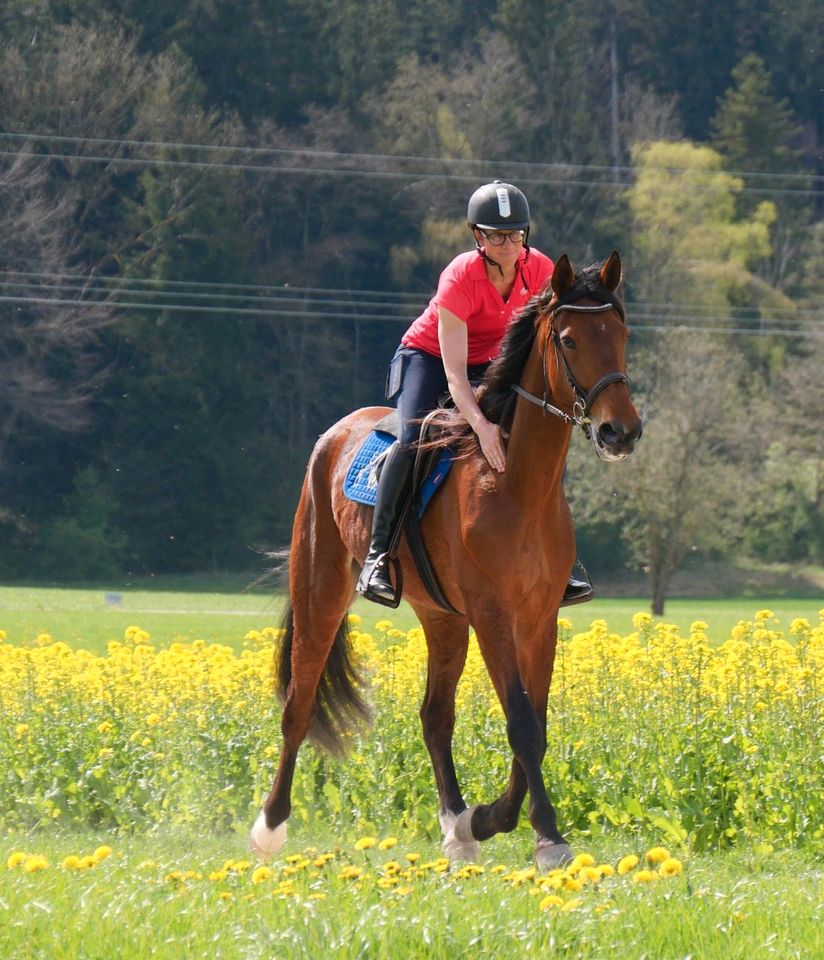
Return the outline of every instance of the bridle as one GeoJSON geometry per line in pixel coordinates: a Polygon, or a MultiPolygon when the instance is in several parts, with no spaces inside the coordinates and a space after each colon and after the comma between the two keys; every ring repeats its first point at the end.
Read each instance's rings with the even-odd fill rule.
{"type": "MultiPolygon", "coordinates": [[[[604,291],[608,296],[608,301],[592,306],[581,306],[567,301],[585,296],[592,296],[595,291],[586,290],[568,294],[566,299],[555,304],[550,311],[551,339],[555,349],[556,357],[562,364],[568,381],[576,397],[570,415],[547,401],[550,391],[546,362],[546,340],[542,352],[542,369],[544,380],[543,400],[517,384],[511,388],[520,396],[573,426],[581,426],[586,436],[590,438],[591,410],[596,398],[612,383],[626,383],[629,387],[629,379],[625,374],[617,371],[605,374],[587,391],[580,383],[572,370],[555,325],[555,317],[563,310],[591,314],[615,308],[625,323],[625,317],[622,305],[610,292],[604,291]]],[[[597,295],[597,299],[603,299],[603,295],[597,295]]]]}

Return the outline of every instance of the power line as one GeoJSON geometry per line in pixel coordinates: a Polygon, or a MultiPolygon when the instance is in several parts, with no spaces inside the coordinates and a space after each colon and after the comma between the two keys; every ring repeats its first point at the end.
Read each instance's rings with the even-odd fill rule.
{"type": "MultiPolygon", "coordinates": [[[[564,162],[543,163],[531,161],[476,159],[419,155],[389,154],[319,150],[311,148],[290,147],[286,148],[217,144],[208,144],[113,138],[83,137],[6,131],[0,133],[0,139],[20,139],[33,141],[78,144],[86,143],[113,146],[201,151],[217,153],[252,153],[275,156],[318,157],[357,161],[438,163],[454,166],[482,166],[561,171],[597,171],[612,175],[616,172],[633,174],[636,168],[626,165],[575,164],[564,162]]],[[[714,171],[738,177],[823,182],[824,175],[789,172],[783,173],[731,170],[714,171]]],[[[656,166],[645,169],[668,173],[696,173],[690,168],[656,166]]]]}
{"type": "MultiPolygon", "coordinates": [[[[293,167],[256,164],[185,160],[172,160],[160,158],[135,158],[64,153],[39,153],[32,151],[0,151],[0,156],[17,158],[22,156],[45,162],[68,160],[99,164],[138,167],[190,168],[224,172],[232,171],[270,174],[321,175],[335,177],[357,177],[417,181],[439,180],[477,183],[478,176],[440,172],[429,170],[411,172],[301,166],[293,167]]],[[[603,187],[622,190],[629,186],[628,181],[570,179],[545,177],[520,177],[519,182],[526,185],[550,185],[562,187],[603,187]]],[[[824,190],[742,186],[735,193],[763,195],[788,195],[802,197],[824,196],[824,190]]],[[[659,183],[660,188],[680,190],[684,185],[674,181],[659,183]]],[[[705,192],[716,191],[716,186],[691,184],[690,189],[705,192]]]]}
{"type": "MultiPolygon", "coordinates": [[[[362,315],[324,310],[307,311],[294,309],[280,310],[269,308],[248,308],[228,306],[211,306],[168,303],[81,300],[77,299],[32,297],[0,295],[0,302],[89,309],[102,308],[111,310],[130,309],[152,312],[230,314],[234,316],[252,316],[299,319],[303,321],[346,320],[362,323],[382,322],[411,324],[415,316],[362,315]]],[[[721,323],[711,326],[697,326],[694,321],[706,321],[707,317],[678,314],[670,316],[668,325],[652,324],[636,320],[631,325],[635,332],[669,332],[677,328],[703,332],[734,333],[750,335],[768,336],[772,335],[804,338],[816,335],[817,331],[764,326],[732,327],[721,323]]],[[[740,322],[759,318],[728,317],[728,322],[740,322]]]]}
{"type": "MultiPolygon", "coordinates": [[[[64,286],[57,284],[23,283],[0,280],[0,286],[29,289],[63,289],[112,295],[163,296],[177,296],[195,299],[271,301],[276,302],[290,301],[347,306],[359,308],[416,306],[431,299],[432,291],[416,293],[404,291],[379,291],[362,289],[303,287],[273,284],[244,284],[218,281],[174,280],[170,279],[59,273],[42,271],[0,270],[0,276],[67,280],[80,286],[64,286]],[[183,287],[204,289],[269,291],[270,296],[254,296],[242,294],[202,294],[179,289],[183,287]],[[143,290],[131,288],[132,284],[175,287],[178,292],[153,289],[143,290]],[[316,299],[307,295],[318,295],[322,297],[346,297],[344,300],[316,299]],[[389,302],[371,302],[368,298],[379,297],[389,302]],[[114,287],[97,287],[103,283],[118,284],[114,287]],[[398,302],[391,302],[394,297],[398,302]]],[[[631,300],[626,301],[626,307],[634,313],[651,311],[688,310],[699,319],[702,312],[712,316],[718,311],[714,305],[663,301],[631,300]]],[[[775,314],[782,320],[787,314],[789,308],[781,307],[738,305],[736,317],[749,319],[739,311],[752,311],[754,320],[768,314],[775,314]]],[[[820,318],[824,316],[821,309],[792,307],[793,314],[820,318]]]]}

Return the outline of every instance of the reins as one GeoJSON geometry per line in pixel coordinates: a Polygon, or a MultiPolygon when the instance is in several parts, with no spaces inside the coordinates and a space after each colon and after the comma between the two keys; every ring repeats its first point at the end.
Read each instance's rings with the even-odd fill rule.
{"type": "MultiPolygon", "coordinates": [[[[576,397],[570,414],[548,402],[547,398],[550,392],[546,366],[546,343],[542,355],[542,367],[545,388],[542,399],[516,384],[511,387],[520,396],[567,423],[574,426],[581,426],[588,439],[590,435],[590,414],[592,406],[599,395],[611,384],[621,382],[629,385],[629,378],[624,374],[616,371],[603,375],[588,392],[583,388],[572,371],[555,325],[555,316],[563,310],[586,313],[594,313],[616,308],[616,303],[612,301],[592,306],[582,306],[563,302],[555,306],[550,312],[551,336],[557,357],[562,363],[569,383],[576,397]]],[[[618,310],[624,320],[623,310],[618,310]]]]}

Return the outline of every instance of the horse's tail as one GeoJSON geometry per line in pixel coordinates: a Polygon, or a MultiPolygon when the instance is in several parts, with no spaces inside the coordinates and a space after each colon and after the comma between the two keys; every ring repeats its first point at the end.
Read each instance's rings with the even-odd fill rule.
{"type": "MultiPolygon", "coordinates": [[[[353,659],[348,617],[345,613],[336,633],[317,688],[315,711],[307,736],[310,741],[333,755],[340,755],[346,752],[349,738],[355,730],[371,721],[371,710],[362,696],[363,683],[353,659]]],[[[288,602],[283,622],[284,634],[276,656],[275,669],[276,690],[281,700],[285,700],[292,677],[292,650],[294,634],[294,620],[292,604],[288,602]]]]}

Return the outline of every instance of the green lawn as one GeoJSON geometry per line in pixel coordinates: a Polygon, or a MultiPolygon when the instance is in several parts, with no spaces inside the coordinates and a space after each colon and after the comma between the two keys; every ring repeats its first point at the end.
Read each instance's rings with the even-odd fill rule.
{"type": "MultiPolygon", "coordinates": [[[[587,958],[750,960],[755,957],[820,959],[824,954],[824,870],[821,863],[798,852],[740,852],[700,856],[674,851],[683,864],[683,874],[646,884],[632,883],[632,875],[608,877],[579,891],[558,890],[564,908],[544,901],[554,891],[539,888],[530,874],[531,838],[528,829],[484,845],[483,871],[471,876],[456,865],[440,873],[434,865],[441,852],[436,844],[407,843],[400,831],[398,845],[385,852],[355,850],[355,838],[293,836],[268,873],[254,875],[257,863],[245,862],[244,835],[202,836],[195,831],[126,837],[43,833],[5,838],[0,847],[0,956],[57,960],[172,960],[204,958],[427,958],[499,958],[518,955],[587,958]],[[102,842],[112,846],[113,854],[89,870],[74,871],[60,865],[66,856],[91,854],[102,842]],[[49,865],[32,874],[6,865],[14,851],[43,854],[49,865]],[[410,870],[407,854],[419,855],[417,876],[398,878],[397,870],[410,870]],[[319,854],[335,854],[327,863],[315,866],[319,854]]],[[[642,854],[655,840],[614,839],[593,853],[596,863],[612,863],[629,850],[642,854]]]]}
{"type": "MultiPolygon", "coordinates": [[[[11,643],[25,644],[44,632],[69,645],[104,652],[109,640],[122,639],[125,628],[134,624],[149,632],[155,644],[165,646],[177,639],[224,643],[238,649],[247,631],[279,625],[284,600],[282,592],[244,589],[248,582],[237,577],[209,591],[210,581],[198,581],[196,585],[207,589],[192,590],[193,583],[181,582],[189,590],[147,589],[144,584],[88,588],[0,587],[0,626],[11,643]]],[[[751,619],[756,610],[766,607],[774,611],[786,627],[795,617],[805,617],[817,623],[818,612],[824,605],[824,598],[783,598],[758,601],[749,597],[730,599],[674,599],[668,602],[664,619],[687,631],[692,620],[703,619],[709,624],[711,641],[722,643],[739,619],[751,619]]],[[[561,615],[572,622],[574,631],[586,630],[594,619],[605,619],[611,631],[622,634],[632,631],[632,614],[650,609],[647,599],[601,599],[562,610],[561,615]]],[[[366,630],[380,619],[390,619],[399,629],[407,630],[416,623],[413,611],[405,603],[396,611],[358,599],[352,610],[362,616],[366,630]]]]}

